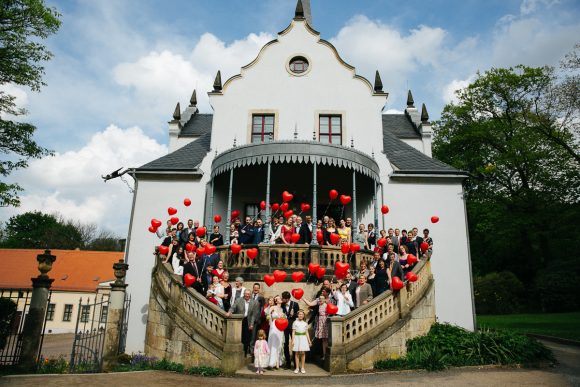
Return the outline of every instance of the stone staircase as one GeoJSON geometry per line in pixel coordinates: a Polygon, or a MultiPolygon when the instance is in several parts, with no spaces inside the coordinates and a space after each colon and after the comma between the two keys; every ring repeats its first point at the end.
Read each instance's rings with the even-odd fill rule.
{"type": "MultiPolygon", "coordinates": [[[[158,257],[156,265],[153,270],[145,344],[146,354],[191,366],[211,366],[221,368],[228,375],[248,367],[241,343],[242,315],[227,317],[223,311],[192,289],[184,288],[180,277],[173,274],[172,268],[158,257]]],[[[376,360],[404,355],[406,351],[405,343],[407,339],[427,333],[435,318],[434,284],[429,260],[421,260],[414,269],[419,279],[397,292],[387,291],[367,304],[342,317],[330,317],[329,353],[322,367],[331,374],[341,373],[372,368],[376,360]]],[[[289,246],[284,252],[279,246],[269,248],[259,245],[260,253],[256,263],[246,258],[243,252],[236,257],[228,256],[227,249],[221,249],[220,253],[227,262],[232,278],[240,274],[253,281],[260,279],[263,274],[278,269],[290,271],[307,269],[307,262],[321,262],[324,267],[331,267],[326,273],[332,273],[333,263],[342,258],[339,249],[332,247],[301,248],[299,254],[289,246]],[[275,259],[272,258],[272,249],[276,249],[275,259]]],[[[276,292],[298,286],[314,286],[287,282],[274,285],[276,292]]]]}

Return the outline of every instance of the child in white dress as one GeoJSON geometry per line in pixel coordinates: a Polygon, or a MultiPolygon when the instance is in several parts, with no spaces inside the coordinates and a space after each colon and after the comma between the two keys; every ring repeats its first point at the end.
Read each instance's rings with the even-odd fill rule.
{"type": "Polygon", "coordinates": [[[269,358],[270,353],[267,341],[265,339],[266,335],[264,330],[259,330],[257,334],[257,339],[255,343],[254,352],[255,359],[254,361],[254,365],[256,368],[256,374],[264,374],[263,369],[268,366],[269,358]]]}
{"type": "Polygon", "coordinates": [[[305,352],[310,350],[311,345],[311,341],[308,332],[308,324],[304,321],[305,315],[304,310],[299,310],[297,317],[298,319],[293,323],[292,328],[292,340],[293,344],[292,349],[295,355],[295,359],[296,367],[294,373],[300,372],[305,373],[305,359],[306,355],[305,352]],[[299,371],[299,366],[301,363],[301,371],[299,371]]]}

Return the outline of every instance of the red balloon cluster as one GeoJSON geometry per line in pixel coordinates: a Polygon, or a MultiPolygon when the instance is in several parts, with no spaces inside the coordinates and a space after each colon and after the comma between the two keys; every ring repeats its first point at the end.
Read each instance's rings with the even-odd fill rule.
{"type": "Polygon", "coordinates": [[[387,239],[385,238],[380,238],[379,240],[378,238],[377,245],[382,248],[386,245],[387,241],[387,239]]]}
{"type": "Polygon", "coordinates": [[[188,243],[185,245],[186,251],[191,252],[195,250],[195,245],[190,243],[188,243]]]}
{"type": "Polygon", "coordinates": [[[210,255],[216,252],[217,249],[216,246],[215,246],[211,244],[206,244],[205,247],[205,251],[207,255],[210,255]]]}
{"type": "Polygon", "coordinates": [[[356,243],[352,243],[350,246],[350,251],[351,253],[355,253],[359,251],[360,251],[360,245],[356,243]]]}
{"type": "Polygon", "coordinates": [[[319,267],[316,272],[316,276],[318,279],[322,279],[324,277],[326,270],[325,268],[321,267],[319,267]]]}
{"type": "Polygon", "coordinates": [[[198,247],[196,250],[196,252],[197,256],[201,256],[205,254],[206,252],[205,248],[201,247],[198,247]]]}
{"type": "Polygon", "coordinates": [[[341,247],[341,251],[344,255],[345,254],[349,253],[350,249],[350,245],[347,243],[342,243],[341,247]]]}

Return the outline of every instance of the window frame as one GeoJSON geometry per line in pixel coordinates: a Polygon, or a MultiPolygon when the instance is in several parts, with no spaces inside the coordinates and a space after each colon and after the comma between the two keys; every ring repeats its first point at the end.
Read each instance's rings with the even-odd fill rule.
{"type": "Polygon", "coordinates": [[[72,320],[72,316],[74,308],[74,305],[72,304],[65,304],[62,321],[65,322],[69,322],[72,320]]]}
{"type": "Polygon", "coordinates": [[[100,323],[105,324],[107,321],[109,309],[108,311],[108,305],[104,305],[101,307],[100,318],[100,323]]]}
{"type": "Polygon", "coordinates": [[[299,55],[292,58],[289,63],[289,69],[293,74],[297,75],[301,75],[309,71],[310,64],[308,60],[308,59],[303,56],[299,55]],[[294,66],[299,63],[302,65],[302,69],[298,70],[294,68],[294,66]]]}
{"type": "Polygon", "coordinates": [[[91,305],[81,305],[81,310],[78,312],[81,314],[80,318],[80,322],[85,323],[86,323],[90,321],[90,317],[91,305]]]}
{"type": "Polygon", "coordinates": [[[56,304],[54,303],[49,303],[47,307],[46,318],[47,321],[54,321],[54,317],[56,309],[56,304]]]}
{"type": "Polygon", "coordinates": [[[251,123],[250,142],[253,143],[263,143],[273,141],[275,136],[276,115],[272,113],[252,113],[251,123]],[[254,119],[261,118],[260,131],[255,131],[254,119]],[[271,132],[266,132],[267,125],[266,120],[269,116],[272,120],[271,126],[272,126],[271,132]],[[254,136],[259,136],[262,138],[258,141],[254,141],[254,136]],[[271,139],[269,138],[271,134],[271,139]]]}
{"type": "Polygon", "coordinates": [[[326,144],[342,145],[343,141],[343,118],[342,114],[318,114],[318,138],[319,142],[326,144]],[[338,133],[333,132],[332,118],[339,118],[340,122],[339,123],[339,129],[338,133]],[[328,133],[321,133],[322,125],[322,119],[328,119],[328,133]],[[338,144],[332,141],[333,137],[338,137],[340,141],[338,144]],[[322,139],[323,137],[328,138],[328,142],[323,142],[322,139]]]}

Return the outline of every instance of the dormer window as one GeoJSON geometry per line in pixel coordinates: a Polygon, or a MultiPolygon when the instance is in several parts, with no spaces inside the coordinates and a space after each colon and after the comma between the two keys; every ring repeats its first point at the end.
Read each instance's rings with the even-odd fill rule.
{"type": "Polygon", "coordinates": [[[297,74],[301,74],[305,73],[308,69],[309,67],[309,63],[307,59],[301,56],[297,56],[297,57],[292,58],[289,64],[289,68],[292,73],[297,74]]]}
{"type": "Polygon", "coordinates": [[[252,118],[252,130],[251,141],[252,143],[267,142],[274,140],[274,115],[258,114],[254,114],[252,118]]]}

